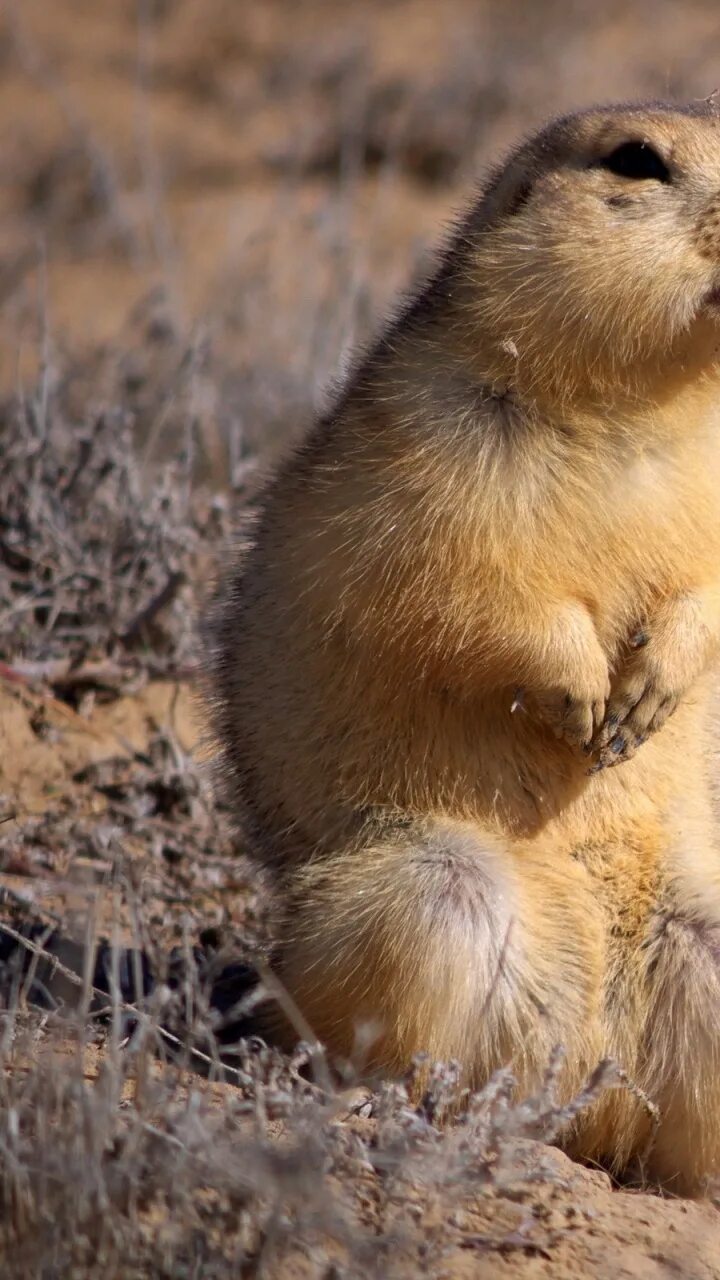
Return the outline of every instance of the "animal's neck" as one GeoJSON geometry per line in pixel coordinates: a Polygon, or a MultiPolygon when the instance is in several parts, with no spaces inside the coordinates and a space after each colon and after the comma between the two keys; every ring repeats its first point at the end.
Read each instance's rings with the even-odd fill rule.
{"type": "Polygon", "coordinates": [[[439,366],[499,399],[511,393],[516,404],[522,405],[529,419],[586,421],[594,432],[605,423],[636,419],[651,408],[661,422],[668,412],[671,418],[681,406],[697,408],[702,397],[715,397],[720,376],[720,323],[709,314],[699,314],[688,328],[661,341],[658,328],[600,340],[599,334],[561,326],[551,333],[542,319],[519,315],[515,326],[509,318],[500,332],[490,284],[467,262],[438,272],[393,337],[406,337],[415,371],[420,359],[433,369],[439,366]]]}
{"type": "Polygon", "coordinates": [[[701,435],[708,426],[720,425],[720,325],[702,320],[663,348],[644,354],[625,364],[608,356],[607,363],[590,362],[583,368],[581,351],[558,352],[543,362],[524,357],[513,340],[468,323],[467,309],[453,297],[448,303],[443,324],[434,323],[428,350],[439,341],[442,351],[436,354],[451,377],[476,391],[483,403],[492,407],[500,419],[561,431],[571,426],[575,437],[631,439],[640,444],[639,428],[647,432],[647,443],[685,439],[696,429],[701,435]]]}

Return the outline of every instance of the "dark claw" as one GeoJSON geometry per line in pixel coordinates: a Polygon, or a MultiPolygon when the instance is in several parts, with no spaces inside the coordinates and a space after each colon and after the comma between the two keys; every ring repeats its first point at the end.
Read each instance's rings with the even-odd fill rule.
{"type": "Polygon", "coordinates": [[[636,650],[646,646],[649,641],[649,636],[647,632],[642,629],[638,629],[630,638],[630,647],[634,650],[636,650]]]}

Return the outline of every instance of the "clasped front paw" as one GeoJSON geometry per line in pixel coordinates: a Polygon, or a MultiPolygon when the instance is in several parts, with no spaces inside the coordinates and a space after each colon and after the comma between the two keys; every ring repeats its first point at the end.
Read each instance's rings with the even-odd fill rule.
{"type": "Polygon", "coordinates": [[[632,758],[645,741],[662,727],[678,705],[681,694],[656,666],[643,655],[639,655],[638,659],[615,683],[601,724],[590,742],[589,751],[597,757],[590,769],[591,773],[622,763],[632,758]]]}
{"type": "Polygon", "coordinates": [[[539,715],[552,730],[556,738],[576,747],[587,750],[604,722],[610,689],[608,677],[600,677],[594,682],[563,689],[534,694],[532,701],[539,715]]]}

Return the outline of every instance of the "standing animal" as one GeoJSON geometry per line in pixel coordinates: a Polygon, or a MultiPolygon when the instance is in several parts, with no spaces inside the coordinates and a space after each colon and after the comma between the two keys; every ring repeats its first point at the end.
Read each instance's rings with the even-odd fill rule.
{"type": "MultiPolygon", "coordinates": [[[[359,360],[332,408],[279,468],[262,493],[249,547],[220,590],[209,624],[211,702],[227,783],[257,857],[275,873],[282,909],[277,930],[277,971],[296,1005],[333,1054],[352,1056],[361,1025],[374,1029],[367,1067],[399,1073],[417,1051],[462,1062],[469,1084],[481,1086],[497,1066],[511,1061],[523,1089],[537,1085],[555,1043],[567,1046],[563,1091],[570,1096],[601,1055],[612,1055],[659,1105],[662,1117],[649,1160],[649,1175],[676,1190],[695,1192],[720,1168],[720,856],[713,800],[713,668],[720,635],[720,113],[711,102],[598,107],[555,121],[509,155],[452,235],[431,278],[359,360]]],[[[648,1142],[650,1120],[636,1096],[613,1090],[580,1121],[570,1141],[574,1153],[629,1168],[648,1142]]]]}

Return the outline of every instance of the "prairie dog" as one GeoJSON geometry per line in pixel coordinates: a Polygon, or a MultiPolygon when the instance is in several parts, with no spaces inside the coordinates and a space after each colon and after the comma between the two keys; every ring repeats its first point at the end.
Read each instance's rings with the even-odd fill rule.
{"type": "MultiPolygon", "coordinates": [[[[679,1191],[695,1192],[720,1169],[720,864],[711,791],[712,669],[720,635],[720,117],[711,101],[687,107],[658,104],[598,108],[557,120],[516,150],[490,180],[445,247],[434,276],[360,359],[333,407],[264,489],[250,548],[219,594],[209,628],[212,697],[227,779],[259,858],[275,870],[286,912],[277,930],[279,975],[317,1034],[338,1055],[352,1055],[360,1024],[375,1028],[368,1067],[400,1072],[416,1050],[461,1061],[475,1086],[510,1060],[523,1087],[536,1085],[554,1043],[566,1045],[568,1094],[601,1056],[612,1055],[659,1104],[663,1118],[647,1165],[651,1176],[679,1191]]],[[[629,1168],[648,1145],[649,1117],[633,1096],[617,1092],[580,1122],[570,1144],[577,1154],[629,1168]]]]}

